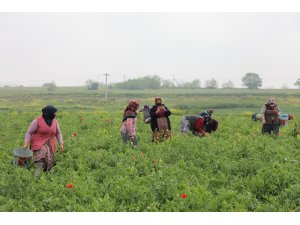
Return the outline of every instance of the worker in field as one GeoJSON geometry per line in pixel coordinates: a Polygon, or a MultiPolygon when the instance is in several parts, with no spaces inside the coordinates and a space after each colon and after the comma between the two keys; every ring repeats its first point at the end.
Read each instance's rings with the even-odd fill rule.
{"type": "Polygon", "coordinates": [[[216,131],[218,127],[218,122],[210,117],[207,117],[199,115],[186,115],[182,117],[180,128],[182,133],[184,133],[193,132],[191,133],[197,136],[208,136],[209,134],[210,133],[216,131]]]}
{"type": "Polygon", "coordinates": [[[147,105],[145,105],[138,111],[143,113],[143,117],[144,117],[143,119],[144,123],[149,124],[151,120],[150,112],[151,108],[147,105]]]}
{"type": "Polygon", "coordinates": [[[214,112],[213,109],[209,109],[200,113],[198,114],[203,117],[205,121],[205,123],[209,123],[207,122],[211,121],[213,112],[214,112]]]}
{"type": "Polygon", "coordinates": [[[276,135],[280,134],[279,133],[279,129],[280,123],[279,121],[280,109],[276,102],[274,98],[269,98],[267,102],[263,105],[261,113],[262,119],[261,117],[262,123],[262,133],[265,134],[267,133],[270,134],[273,132],[276,135]]]}
{"type": "Polygon", "coordinates": [[[212,115],[214,111],[213,109],[209,109],[203,112],[199,113],[199,115],[203,117],[204,121],[204,123],[205,131],[208,133],[212,133],[210,132],[216,131],[217,127],[218,127],[218,123],[217,120],[213,119],[212,120],[212,115]]]}
{"type": "Polygon", "coordinates": [[[139,106],[139,102],[137,100],[133,99],[134,100],[130,100],[124,111],[123,116],[122,124],[121,129],[121,137],[123,141],[124,144],[132,143],[135,147],[136,146],[138,145],[138,141],[136,133],[137,117],[137,111],[139,106]]]}
{"type": "Polygon", "coordinates": [[[57,110],[54,106],[48,105],[42,109],[42,115],[33,120],[28,129],[25,138],[23,148],[26,149],[30,146],[30,148],[33,152],[33,158],[36,168],[34,174],[36,176],[40,175],[41,170],[49,171],[53,168],[54,164],[55,142],[55,138],[58,140],[60,152],[64,151],[63,150],[63,140],[61,131],[57,120],[55,119],[57,110]]]}
{"type": "Polygon", "coordinates": [[[171,111],[162,103],[162,99],[160,97],[156,97],[154,100],[155,105],[150,109],[150,113],[151,121],[150,121],[152,132],[152,142],[156,143],[163,140],[164,139],[170,139],[172,135],[171,130],[171,125],[169,117],[171,115],[171,111]]]}

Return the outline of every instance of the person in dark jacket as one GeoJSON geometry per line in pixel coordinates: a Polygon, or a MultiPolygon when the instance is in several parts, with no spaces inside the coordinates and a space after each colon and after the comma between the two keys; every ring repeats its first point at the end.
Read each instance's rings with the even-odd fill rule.
{"type": "Polygon", "coordinates": [[[155,106],[154,104],[150,111],[151,123],[150,121],[152,132],[152,142],[162,141],[164,139],[170,139],[172,135],[171,132],[171,124],[169,118],[170,114],[171,116],[171,111],[163,104],[161,99],[162,98],[159,97],[155,98],[155,106]]]}
{"type": "Polygon", "coordinates": [[[274,98],[270,98],[266,103],[266,104],[263,105],[261,114],[262,118],[262,133],[264,134],[268,133],[269,135],[272,132],[276,135],[280,134],[279,133],[279,128],[280,124],[279,121],[280,109],[276,102],[274,98]]]}
{"type": "Polygon", "coordinates": [[[207,119],[203,116],[199,115],[186,115],[182,117],[180,128],[182,133],[184,133],[193,132],[191,133],[197,136],[208,136],[209,134],[210,133],[217,130],[218,126],[218,122],[216,120],[212,119],[211,119],[208,121],[205,120],[207,119]]]}

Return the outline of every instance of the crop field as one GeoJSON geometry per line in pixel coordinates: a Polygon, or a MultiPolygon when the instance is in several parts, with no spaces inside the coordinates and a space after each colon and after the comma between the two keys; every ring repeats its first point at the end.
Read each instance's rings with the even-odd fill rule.
{"type": "Polygon", "coordinates": [[[252,90],[240,89],[224,90],[220,89],[214,90],[203,89],[195,90],[157,90],[135,91],[109,90],[107,102],[104,98],[104,90],[91,91],[79,88],[58,88],[50,92],[42,88],[0,88],[0,172],[0,212],[33,212],[40,211],[53,212],[220,212],[300,212],[300,137],[297,133],[300,129],[300,92],[296,90],[252,90]],[[64,153],[56,152],[56,166],[47,174],[43,173],[37,178],[33,177],[34,164],[28,169],[12,166],[13,150],[23,145],[24,136],[31,121],[41,114],[41,109],[48,104],[58,107],[57,118],[64,138],[64,153]],[[172,139],[158,144],[151,143],[151,127],[143,122],[143,114],[138,115],[138,125],[137,134],[139,141],[139,147],[122,144],[120,129],[123,111],[131,98],[139,99],[140,105],[152,105],[155,96],[160,96],[172,113],[170,117],[173,135],[172,139]],[[250,120],[252,113],[259,113],[262,106],[270,96],[274,96],[283,113],[293,114],[295,118],[286,126],[280,127],[280,136],[261,135],[261,123],[250,120]],[[203,138],[181,134],[179,128],[181,117],[186,114],[196,114],[209,108],[215,109],[213,116],[219,123],[219,129],[208,137],[203,138]]]}

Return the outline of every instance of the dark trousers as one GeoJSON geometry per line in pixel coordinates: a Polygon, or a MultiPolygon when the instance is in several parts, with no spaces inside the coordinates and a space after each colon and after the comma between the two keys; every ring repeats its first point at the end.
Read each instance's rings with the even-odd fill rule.
{"type": "Polygon", "coordinates": [[[262,133],[265,134],[267,134],[265,133],[271,134],[272,130],[274,134],[278,135],[279,133],[279,126],[281,125],[277,124],[263,124],[262,129],[262,133]]]}
{"type": "MultiPolygon", "coordinates": [[[[127,133],[122,133],[121,131],[121,137],[123,141],[124,144],[132,143],[131,142],[130,138],[127,133]]],[[[133,140],[132,144],[136,146],[138,145],[138,140],[136,136],[134,136],[134,140],[133,140]]]]}

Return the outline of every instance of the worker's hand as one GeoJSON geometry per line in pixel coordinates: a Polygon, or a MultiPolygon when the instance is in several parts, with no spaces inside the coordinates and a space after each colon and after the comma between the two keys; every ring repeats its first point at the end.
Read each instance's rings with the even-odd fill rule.
{"type": "Polygon", "coordinates": [[[202,137],[206,137],[211,135],[210,134],[206,132],[200,132],[199,131],[198,136],[202,137]]]}
{"type": "Polygon", "coordinates": [[[204,133],[200,132],[197,133],[197,134],[199,137],[203,137],[204,135],[204,133]]]}
{"type": "Polygon", "coordinates": [[[159,110],[161,110],[165,111],[165,107],[166,106],[162,105],[158,107],[161,109],[159,110]]]}
{"type": "Polygon", "coordinates": [[[210,134],[205,132],[204,135],[206,137],[210,136],[210,134]]]}
{"type": "Polygon", "coordinates": [[[60,144],[59,147],[61,154],[63,151],[63,144],[60,144]]]}
{"type": "Polygon", "coordinates": [[[134,142],[135,136],[130,136],[130,141],[133,142],[134,142]]]}
{"type": "Polygon", "coordinates": [[[164,105],[160,105],[162,106],[158,106],[156,112],[157,113],[164,111],[165,111],[165,109],[164,105]]]}
{"type": "Polygon", "coordinates": [[[23,149],[27,149],[28,147],[28,143],[24,143],[23,148],[23,149]]]}

